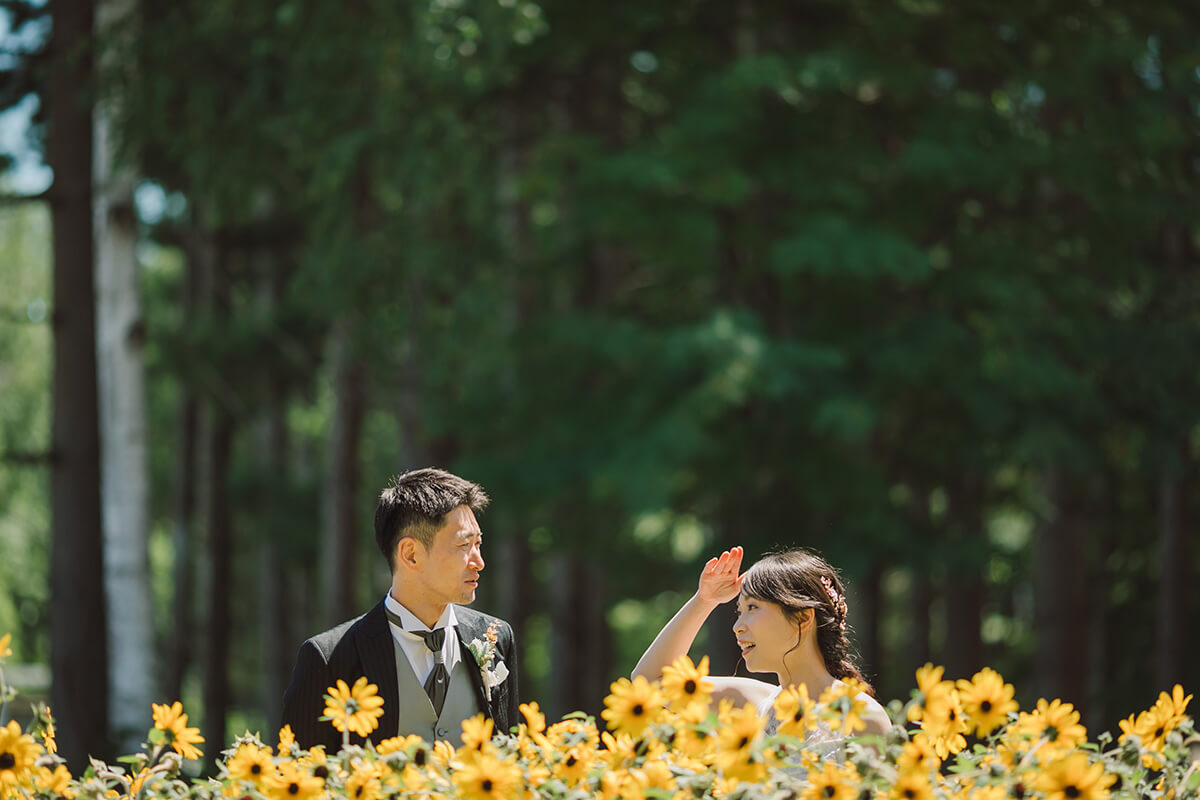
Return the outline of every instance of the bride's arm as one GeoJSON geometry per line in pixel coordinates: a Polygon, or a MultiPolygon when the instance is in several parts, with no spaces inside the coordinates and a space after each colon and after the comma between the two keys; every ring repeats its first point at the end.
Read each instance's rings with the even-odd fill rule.
{"type": "Polygon", "coordinates": [[[742,547],[735,547],[709,560],[702,571],[697,592],[690,598],[661,631],[639,661],[632,674],[633,678],[641,675],[650,680],[659,679],[664,668],[688,652],[697,634],[712,611],[720,604],[736,598],[740,590],[741,578],[739,571],[743,552],[742,547]]]}

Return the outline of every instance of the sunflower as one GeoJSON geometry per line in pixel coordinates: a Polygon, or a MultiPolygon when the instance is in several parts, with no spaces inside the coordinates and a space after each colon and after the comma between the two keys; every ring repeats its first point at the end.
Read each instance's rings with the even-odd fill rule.
{"type": "Polygon", "coordinates": [[[344,796],[349,800],[379,800],[383,792],[379,772],[374,768],[362,768],[357,770],[346,780],[343,790],[344,796]]]}
{"type": "Polygon", "coordinates": [[[638,782],[646,789],[654,789],[669,793],[673,792],[676,787],[675,777],[665,760],[657,759],[648,762],[639,770],[630,771],[638,773],[638,782]]]}
{"type": "Polygon", "coordinates": [[[277,771],[265,782],[266,794],[272,800],[315,800],[323,791],[324,781],[303,769],[295,763],[284,763],[279,765],[277,771]]]}
{"type": "Polygon", "coordinates": [[[280,729],[278,737],[278,749],[281,754],[286,750],[290,751],[295,744],[295,737],[289,723],[280,729]]]}
{"type": "Polygon", "coordinates": [[[273,774],[275,770],[274,763],[269,750],[255,745],[247,743],[239,746],[232,757],[225,763],[230,777],[235,780],[251,782],[257,786],[262,786],[264,781],[273,774]]]}
{"type": "Polygon", "coordinates": [[[494,727],[494,721],[481,713],[462,721],[462,745],[460,752],[467,751],[484,752],[492,738],[494,727]]]}
{"type": "Polygon", "coordinates": [[[920,772],[902,772],[892,786],[889,796],[895,800],[933,800],[934,794],[928,773],[920,772]]]}
{"type": "Polygon", "coordinates": [[[584,779],[595,761],[597,751],[586,745],[578,745],[560,753],[554,765],[554,774],[560,778],[569,786],[574,786],[584,779]]]}
{"type": "Polygon", "coordinates": [[[520,704],[519,710],[525,720],[529,730],[534,733],[543,733],[546,729],[546,717],[541,711],[537,702],[520,704]]]}
{"type": "Polygon", "coordinates": [[[503,761],[491,755],[483,755],[473,761],[466,763],[453,774],[452,779],[461,796],[467,800],[517,800],[522,796],[523,782],[520,768],[515,764],[503,761]]]}
{"type": "Polygon", "coordinates": [[[920,721],[923,715],[927,698],[934,687],[942,683],[942,677],[944,673],[944,667],[935,666],[931,663],[927,663],[916,671],[916,678],[918,686],[912,702],[908,707],[907,716],[910,721],[915,722],[920,721]]]}
{"type": "Polygon", "coordinates": [[[1184,695],[1184,691],[1181,685],[1175,684],[1172,693],[1162,692],[1155,706],[1162,706],[1164,710],[1169,711],[1170,729],[1174,729],[1183,721],[1188,704],[1193,699],[1193,695],[1184,695]]]}
{"type": "Polygon", "coordinates": [[[34,785],[39,789],[55,797],[75,798],[77,792],[70,787],[72,777],[66,766],[59,764],[52,770],[46,767],[37,767],[34,779],[34,785]]]}
{"type": "Polygon", "coordinates": [[[775,716],[779,723],[778,728],[779,734],[803,738],[807,732],[816,726],[817,720],[813,714],[814,702],[810,699],[806,684],[800,684],[783,690],[778,694],[774,703],[775,716]]]}
{"type": "Polygon", "coordinates": [[[866,724],[860,716],[866,711],[866,703],[859,699],[864,687],[855,679],[847,678],[832,685],[823,692],[817,703],[824,709],[821,713],[822,717],[837,724],[832,726],[834,730],[841,730],[843,735],[849,735],[856,731],[865,730],[866,724]]]}
{"type": "Polygon", "coordinates": [[[928,772],[940,768],[942,759],[937,755],[936,749],[927,737],[918,736],[904,744],[897,760],[897,767],[902,773],[915,771],[928,772]]]}
{"type": "Polygon", "coordinates": [[[585,722],[577,718],[568,718],[549,726],[545,734],[553,743],[555,747],[567,747],[585,741],[594,747],[599,744],[599,733],[591,719],[585,722]]]}
{"type": "Polygon", "coordinates": [[[11,633],[0,636],[0,659],[7,658],[13,654],[9,646],[11,641],[11,633]]]}
{"type": "Polygon", "coordinates": [[[714,687],[712,683],[706,679],[709,674],[709,657],[704,655],[698,666],[694,664],[688,656],[684,654],[671,665],[664,667],[661,684],[664,693],[672,706],[677,709],[692,706],[705,707],[709,704],[714,687]]]}
{"type": "Polygon", "coordinates": [[[1034,711],[1020,714],[1012,729],[1015,734],[1032,740],[1041,742],[1040,757],[1048,761],[1063,755],[1076,748],[1087,740],[1086,728],[1079,723],[1080,714],[1071,704],[1061,702],[1058,698],[1048,703],[1044,698],[1039,700],[1034,711]]]}
{"type": "Polygon", "coordinates": [[[188,715],[182,712],[182,702],[176,701],[170,706],[159,704],[152,704],[153,716],[155,728],[164,732],[166,742],[178,753],[187,759],[200,759],[203,753],[193,745],[205,742],[198,728],[187,727],[188,715]]]}
{"type": "Polygon", "coordinates": [[[1089,762],[1087,754],[1082,752],[1071,753],[1060,759],[1043,765],[1035,780],[1035,787],[1046,794],[1046,800],[1108,800],[1109,795],[1108,788],[1116,781],[1116,776],[1106,773],[1102,764],[1089,762]]]}
{"type": "Polygon", "coordinates": [[[344,680],[338,679],[336,685],[328,689],[323,719],[327,718],[337,730],[344,733],[348,731],[365,738],[378,727],[378,719],[383,713],[383,699],[378,696],[378,689],[374,684],[370,684],[365,676],[360,676],[355,682],[353,687],[349,687],[344,680]]]}
{"type": "Polygon", "coordinates": [[[825,762],[820,766],[809,771],[807,778],[808,784],[801,796],[801,800],[850,800],[858,795],[859,788],[858,774],[853,765],[842,766],[832,762],[825,762]]]}
{"type": "Polygon", "coordinates": [[[966,745],[964,734],[968,732],[969,728],[958,693],[948,681],[935,685],[925,697],[925,707],[921,724],[921,735],[933,747],[938,757],[943,759],[962,750],[966,745]]]}
{"type": "Polygon", "coordinates": [[[747,704],[740,708],[734,708],[730,701],[725,700],[720,703],[720,715],[722,723],[717,733],[717,749],[719,753],[749,753],[760,738],[763,730],[763,720],[752,705],[747,704]]]}
{"type": "Polygon", "coordinates": [[[986,666],[969,681],[960,679],[957,684],[963,710],[967,715],[976,735],[984,738],[1006,722],[1008,713],[1018,711],[1019,705],[1013,700],[1014,688],[1011,684],[1006,684],[1000,674],[986,666]]]}
{"type": "Polygon", "coordinates": [[[376,745],[376,752],[381,755],[386,755],[395,752],[403,751],[415,745],[421,744],[425,741],[418,735],[409,735],[392,737],[383,740],[376,745]]]}
{"type": "Polygon", "coordinates": [[[611,694],[604,699],[606,707],[601,716],[615,729],[636,736],[642,734],[648,726],[656,722],[662,716],[664,703],[662,694],[657,687],[642,676],[638,676],[632,681],[623,677],[610,685],[611,694]]]}

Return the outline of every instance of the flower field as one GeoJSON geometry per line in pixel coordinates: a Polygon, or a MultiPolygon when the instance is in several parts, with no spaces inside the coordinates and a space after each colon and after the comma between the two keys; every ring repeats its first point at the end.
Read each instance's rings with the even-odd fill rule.
{"type": "MultiPolygon", "coordinates": [[[[706,660],[697,665],[684,658],[668,669],[661,682],[618,679],[605,703],[603,732],[592,718],[576,713],[550,725],[535,702],[521,706],[524,722],[511,732],[498,732],[482,716],[465,721],[461,748],[404,736],[345,746],[337,753],[299,749],[286,727],[273,748],[248,732],[223,751],[216,778],[188,779],[181,775],[182,760],[200,758],[205,743],[179,704],[153,706],[153,724],[142,752],[111,766],[97,761],[82,775],[72,776],[55,753],[53,721],[44,710],[26,731],[13,721],[0,730],[0,800],[41,800],[122,798],[268,800],[399,800],[403,798],[467,798],[471,800],[714,798],[833,800],[1102,800],[1124,798],[1183,800],[1199,796],[1200,748],[1187,708],[1192,698],[1180,686],[1162,694],[1151,708],[1120,722],[1120,734],[1090,738],[1070,703],[1042,700],[1025,712],[1017,707],[1012,686],[988,668],[967,680],[945,680],[942,669],[929,665],[918,671],[911,699],[888,706],[895,725],[885,737],[853,737],[863,727],[858,689],[850,682],[813,699],[802,686],[782,691],[774,705],[777,732],[766,736],[764,721],[751,707],[737,708],[725,700],[713,706],[706,660]],[[839,745],[832,751],[809,746],[831,738],[839,745]]],[[[363,682],[330,687],[325,715],[348,741],[350,732],[373,734],[382,711],[375,687],[363,682]]],[[[7,653],[8,637],[0,638],[0,661],[7,653]]]]}

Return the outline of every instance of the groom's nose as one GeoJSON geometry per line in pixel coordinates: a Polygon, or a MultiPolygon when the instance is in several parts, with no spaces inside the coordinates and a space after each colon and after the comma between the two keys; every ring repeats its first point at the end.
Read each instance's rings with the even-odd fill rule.
{"type": "Polygon", "coordinates": [[[482,571],[486,565],[480,549],[478,545],[476,545],[471,548],[469,561],[469,565],[477,571],[482,571]]]}

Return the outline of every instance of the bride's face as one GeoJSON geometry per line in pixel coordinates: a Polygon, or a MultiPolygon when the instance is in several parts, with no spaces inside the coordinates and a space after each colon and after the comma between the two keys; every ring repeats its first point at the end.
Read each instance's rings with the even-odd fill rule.
{"type": "Polygon", "coordinates": [[[794,653],[799,637],[799,626],[789,618],[778,604],[744,595],[739,596],[737,603],[738,615],[733,627],[734,634],[749,671],[761,673],[782,673],[787,671],[784,665],[785,656],[790,652],[794,653]]]}

